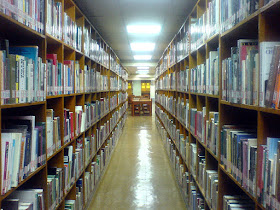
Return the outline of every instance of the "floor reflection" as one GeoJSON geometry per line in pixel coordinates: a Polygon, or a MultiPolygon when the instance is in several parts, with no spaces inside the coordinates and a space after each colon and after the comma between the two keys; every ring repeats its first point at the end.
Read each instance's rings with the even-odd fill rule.
{"type": "Polygon", "coordinates": [[[154,190],[151,177],[152,179],[151,160],[150,153],[152,152],[150,151],[151,145],[150,146],[151,139],[151,135],[149,135],[147,130],[146,130],[142,128],[141,129],[138,135],[140,147],[138,153],[138,158],[137,162],[138,162],[136,183],[137,182],[138,183],[135,189],[134,190],[134,194],[136,199],[134,204],[138,207],[144,207],[148,208],[152,206],[152,204],[157,201],[155,201],[154,190]]]}
{"type": "Polygon", "coordinates": [[[177,187],[169,165],[169,161],[154,123],[154,116],[150,117],[140,116],[142,117],[128,117],[124,131],[112,158],[111,162],[101,184],[96,193],[89,210],[112,209],[139,209],[143,210],[150,209],[166,210],[173,209],[185,209],[184,203],[177,187]]]}

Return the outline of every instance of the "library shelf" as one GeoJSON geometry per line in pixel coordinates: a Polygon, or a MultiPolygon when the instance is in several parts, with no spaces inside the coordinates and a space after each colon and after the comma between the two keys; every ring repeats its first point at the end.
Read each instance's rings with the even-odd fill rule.
{"type": "Polygon", "coordinates": [[[256,202],[257,202],[256,198],[247,191],[234,177],[226,170],[224,168],[222,165],[219,165],[219,168],[226,174],[227,174],[228,177],[238,186],[239,186],[239,188],[243,190],[246,195],[256,202]]]}
{"type": "Polygon", "coordinates": [[[56,38],[50,34],[46,33],[46,37],[48,45],[49,44],[59,44],[64,45],[64,42],[61,40],[57,38],[56,38]]]}
{"type": "MultiPolygon", "coordinates": [[[[181,156],[183,160],[183,162],[189,170],[189,164],[187,160],[183,158],[183,157],[180,151],[178,146],[167,129],[166,128],[164,124],[161,120],[159,116],[158,117],[158,113],[157,115],[156,113],[157,119],[159,119],[162,126],[164,127],[173,143],[174,144],[177,151],[181,156]]],[[[209,201],[206,198],[205,193],[203,189],[200,185],[198,181],[197,182],[197,177],[192,174],[191,175],[195,181],[196,185],[198,186],[199,190],[202,194],[202,195],[205,199],[209,206],[209,209],[213,210],[212,209],[210,206],[210,205],[209,201]]],[[[178,186],[184,201],[186,202],[186,201],[184,196],[183,195],[182,190],[183,189],[178,186]]],[[[172,170],[176,180],[177,180],[177,184],[179,183],[178,178],[175,174],[173,170],[172,170]]],[[[172,164],[171,160],[172,159],[169,159],[170,164],[172,164]]],[[[187,203],[186,203],[187,207],[188,207],[187,203]]],[[[173,167],[172,165],[170,166],[173,167]]]]}
{"type": "Polygon", "coordinates": [[[280,0],[273,0],[271,1],[262,7],[260,8],[260,12],[263,13],[275,12],[279,11],[280,5],[280,0]]]}
{"type": "Polygon", "coordinates": [[[3,195],[1,195],[1,199],[5,199],[6,198],[16,190],[27,182],[31,179],[33,178],[33,176],[37,174],[41,171],[46,167],[46,164],[43,165],[39,167],[34,171],[31,173],[23,180],[19,183],[18,182],[18,186],[13,188],[3,195]]]}
{"type": "MultiPolygon", "coordinates": [[[[156,88],[156,106],[158,121],[160,122],[159,129],[165,143],[169,141],[169,149],[177,148],[172,157],[178,159],[179,163],[193,161],[197,167],[205,165],[207,169],[217,171],[217,188],[217,206],[214,208],[212,201],[204,199],[204,208],[223,209],[224,196],[233,195],[245,196],[252,207],[257,210],[270,208],[275,209],[280,209],[280,199],[272,192],[267,192],[269,197],[266,202],[262,190],[264,185],[271,189],[271,183],[267,175],[271,172],[273,180],[279,172],[278,165],[276,171],[269,166],[265,168],[263,161],[272,161],[271,156],[262,161],[261,155],[273,153],[274,157],[278,157],[280,153],[272,150],[271,142],[274,142],[274,147],[280,148],[280,132],[277,126],[280,122],[280,109],[269,108],[280,105],[279,101],[273,101],[272,105],[267,104],[263,105],[263,92],[260,82],[263,69],[260,64],[265,51],[261,51],[260,43],[267,44],[267,50],[270,43],[280,42],[280,31],[277,26],[280,13],[280,0],[270,0],[251,1],[252,5],[245,11],[240,10],[232,11],[233,16],[229,17],[223,12],[233,8],[224,1],[212,0],[198,0],[188,17],[178,32],[164,51],[157,65],[155,78],[156,88]],[[250,153],[257,163],[257,169],[250,169],[250,176],[254,176],[252,183],[253,188],[245,184],[225,169],[222,153],[229,150],[233,154],[234,162],[238,154],[234,152],[236,142],[232,142],[226,149],[221,145],[224,141],[229,142],[233,136],[224,137],[222,132],[228,132],[232,135],[239,136],[238,132],[244,132],[243,125],[252,132],[253,139],[248,139],[249,149],[244,155],[250,153]],[[243,65],[247,65],[246,74],[249,70],[249,60],[252,61],[257,71],[253,71],[256,81],[250,82],[240,75],[235,78],[236,74],[231,74],[232,60],[239,58],[238,50],[242,49],[242,43],[249,41],[245,45],[257,46],[249,53],[256,53],[254,58],[247,56],[243,65]],[[209,124],[215,128],[215,142],[204,142],[206,137],[201,138],[201,130],[197,130],[194,134],[194,129],[204,129],[205,121],[209,130],[209,124]],[[195,160],[191,156],[186,159],[179,149],[183,146],[178,145],[178,135],[183,138],[182,145],[191,147],[195,160]],[[182,36],[188,32],[188,45],[182,45],[182,36]],[[165,127],[160,117],[170,125],[174,128],[165,127]],[[186,126],[181,122],[182,116],[188,122],[186,126]],[[180,51],[183,47],[187,56],[182,56],[180,51]],[[212,68],[217,70],[218,74],[213,77],[212,68]],[[175,83],[175,91],[170,91],[168,87],[173,87],[175,83]],[[246,92],[248,88],[254,88],[253,92],[246,92]],[[235,83],[240,81],[245,80],[245,84],[235,83]],[[231,126],[237,130],[231,131],[231,126]],[[215,144],[214,151],[211,143],[215,144]],[[261,174],[266,174],[264,179],[261,174]],[[211,21],[207,22],[209,16],[211,21]],[[181,80],[182,74],[185,78],[181,80]]],[[[189,169],[193,166],[187,164],[181,169],[198,180],[197,173],[189,169]]],[[[276,180],[277,184],[272,183],[277,193],[280,192],[278,180],[276,180]]],[[[196,185],[197,191],[206,191],[200,183],[196,185]]],[[[242,139],[242,144],[247,145],[247,139],[242,139]]],[[[274,93],[280,90],[274,86],[274,93]]],[[[236,71],[242,68],[239,63],[236,71]]],[[[276,55],[272,45],[272,54],[276,55]]],[[[268,63],[268,71],[272,72],[268,63]]],[[[279,43],[275,44],[279,49],[279,43]]],[[[191,192],[187,196],[192,196],[191,192]]]]}
{"type": "Polygon", "coordinates": [[[34,102],[26,103],[10,104],[1,105],[1,109],[10,109],[15,108],[26,107],[30,107],[40,105],[45,105],[46,103],[45,101],[42,101],[38,102],[34,102]]]}
{"type": "Polygon", "coordinates": [[[219,33],[215,34],[211,37],[208,39],[207,38],[206,45],[213,44],[218,44],[219,40],[219,34],[217,34],[219,33]]]}
{"type": "MultiPolygon", "coordinates": [[[[1,27],[4,27],[5,29],[5,33],[11,33],[11,35],[19,30],[22,32],[22,36],[28,37],[32,37],[38,39],[44,39],[46,38],[45,35],[38,32],[23,24],[17,21],[11,17],[7,15],[0,12],[0,17],[1,27]]],[[[0,33],[4,33],[3,31],[0,33]]]]}
{"type": "Polygon", "coordinates": [[[258,10],[240,22],[238,23],[230,29],[224,32],[220,35],[222,39],[223,38],[226,38],[236,36],[236,33],[240,33],[240,31],[243,31],[245,33],[249,32],[252,29],[256,29],[254,28],[258,27],[258,17],[260,13],[260,10],[258,10]]]}
{"type": "Polygon", "coordinates": [[[195,95],[208,97],[212,98],[216,98],[219,99],[219,96],[217,95],[208,94],[202,93],[198,93],[190,92],[190,94],[195,95]]]}
{"type": "Polygon", "coordinates": [[[239,108],[253,110],[257,111],[258,109],[258,107],[252,105],[240,104],[232,103],[227,101],[221,100],[220,103],[225,105],[239,108]]]}
{"type": "MultiPolygon", "coordinates": [[[[47,123],[53,123],[54,136],[50,137],[49,131],[45,129],[46,133],[42,132],[45,143],[46,151],[44,151],[46,163],[28,174],[26,178],[18,182],[16,186],[7,191],[1,188],[5,193],[0,196],[0,208],[2,202],[16,191],[24,189],[43,189],[44,201],[44,209],[64,209],[65,201],[78,199],[76,192],[76,185],[79,179],[83,179],[83,189],[85,185],[85,174],[89,173],[89,168],[92,162],[97,160],[106,151],[110,153],[109,148],[113,148],[116,136],[121,130],[126,118],[127,100],[126,88],[128,74],[115,53],[72,0],[55,1],[57,4],[51,4],[52,0],[42,0],[43,4],[41,9],[45,19],[39,20],[39,14],[36,24],[26,12],[23,17],[28,19],[21,20],[21,16],[9,11],[12,2],[0,2],[0,32],[1,50],[0,54],[10,46],[30,46],[37,49],[41,69],[36,69],[33,82],[31,98],[23,96],[27,91],[22,94],[12,94],[15,89],[11,89],[7,98],[7,89],[1,89],[1,96],[0,115],[2,130],[6,120],[3,116],[21,116],[35,117],[37,129],[41,131],[47,123]],[[64,157],[69,148],[73,148],[74,155],[89,155],[82,163],[82,168],[69,189],[65,193],[66,185],[62,184],[61,189],[63,193],[61,199],[50,204],[49,196],[51,192],[49,186],[49,169],[60,169],[65,170],[64,157]],[[83,132],[77,125],[82,116],[94,110],[96,115],[86,121],[83,132]],[[121,90],[110,89],[111,77],[121,81],[122,86],[121,90]],[[77,36],[72,36],[74,30],[64,34],[64,28],[68,23],[78,31],[77,36]],[[94,78],[103,78],[103,87],[100,81],[94,84],[88,79],[94,74],[94,78]],[[59,23],[53,23],[51,17],[64,16],[59,23]],[[105,139],[99,139],[98,132],[106,132],[105,139]],[[112,127],[109,133],[100,127],[109,128],[109,123],[112,127]],[[108,110],[99,117],[95,118],[103,110],[108,110]],[[96,49],[90,49],[91,43],[95,45],[96,49]],[[52,71],[58,74],[49,75],[52,71]],[[68,73],[62,74],[62,69],[68,73]],[[88,88],[90,84],[96,87],[88,88]],[[73,135],[67,132],[73,130],[73,135]],[[96,146],[99,140],[101,145],[96,146]],[[28,103],[23,101],[36,101],[28,103]],[[66,68],[61,68],[64,64],[66,68]],[[76,109],[81,111],[76,113],[76,109]],[[52,151],[48,152],[51,147],[52,151]],[[45,6],[49,7],[49,11],[45,6]]],[[[6,178],[1,176],[0,186],[2,187],[6,178]]],[[[0,68],[5,61],[0,57],[0,68]]],[[[94,169],[95,170],[102,166],[98,163],[94,169]]],[[[84,198],[81,206],[86,207],[84,198]]],[[[1,77],[1,82],[5,82],[5,78],[1,77]]],[[[92,194],[86,194],[90,200],[92,194]]],[[[6,163],[1,158],[1,165],[6,163]]],[[[35,69],[35,65],[30,67],[35,69]]],[[[29,150],[34,151],[34,147],[29,150]]]]}

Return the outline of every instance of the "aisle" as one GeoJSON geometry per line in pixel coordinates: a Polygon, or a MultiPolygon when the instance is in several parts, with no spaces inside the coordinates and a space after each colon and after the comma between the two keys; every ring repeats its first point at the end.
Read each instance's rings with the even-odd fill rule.
{"type": "Polygon", "coordinates": [[[124,130],[114,153],[107,171],[91,204],[89,210],[98,209],[126,209],[177,209],[185,209],[178,187],[176,185],[170,166],[169,161],[158,133],[154,121],[154,117],[133,117],[129,116],[126,123],[124,130]]]}

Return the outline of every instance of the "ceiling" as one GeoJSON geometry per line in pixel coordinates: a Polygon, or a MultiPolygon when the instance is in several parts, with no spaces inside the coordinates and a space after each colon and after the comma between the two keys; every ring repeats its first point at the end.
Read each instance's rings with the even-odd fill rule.
{"type": "MultiPolygon", "coordinates": [[[[103,38],[113,49],[130,75],[136,74],[136,63],[148,63],[144,61],[135,61],[133,57],[136,53],[132,52],[130,48],[130,44],[132,41],[145,42],[155,42],[156,44],[155,49],[152,54],[152,59],[149,63],[149,65],[154,66],[150,68],[150,74],[154,74],[155,70],[155,66],[159,60],[164,50],[178,31],[186,19],[188,15],[194,6],[197,0],[76,0],[76,3],[95,27],[103,38]],[[127,24],[160,24],[162,28],[160,35],[129,35],[126,30],[127,24]]],[[[138,54],[148,54],[146,53],[137,53],[138,54]]]]}

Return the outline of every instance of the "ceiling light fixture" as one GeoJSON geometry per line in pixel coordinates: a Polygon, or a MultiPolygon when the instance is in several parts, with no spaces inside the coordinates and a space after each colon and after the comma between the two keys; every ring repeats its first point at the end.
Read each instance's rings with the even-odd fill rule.
{"type": "Polygon", "coordinates": [[[153,55],[135,55],[134,58],[136,60],[151,60],[152,56],[153,55]]]}
{"type": "Polygon", "coordinates": [[[147,66],[138,66],[137,69],[140,70],[148,70],[150,68],[147,66]]]}
{"type": "Polygon", "coordinates": [[[132,43],[130,44],[132,51],[153,51],[155,47],[155,43],[145,43],[147,42],[142,43],[138,42],[139,43],[132,43]]]}
{"type": "Polygon", "coordinates": [[[137,70],[136,73],[139,74],[148,74],[149,72],[149,70],[137,70]]]}
{"type": "Polygon", "coordinates": [[[159,25],[128,25],[127,28],[127,32],[131,34],[159,34],[161,30],[161,26],[159,25]]]}

